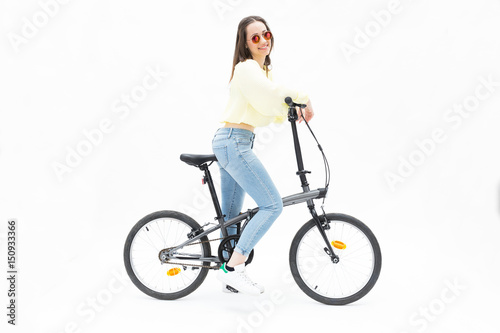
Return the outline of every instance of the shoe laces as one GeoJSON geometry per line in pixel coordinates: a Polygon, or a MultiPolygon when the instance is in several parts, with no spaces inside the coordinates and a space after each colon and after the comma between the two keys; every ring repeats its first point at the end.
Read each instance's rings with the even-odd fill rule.
{"type": "Polygon", "coordinates": [[[253,286],[254,285],[256,284],[250,279],[246,273],[246,271],[242,271],[237,273],[241,278],[243,280],[248,284],[253,286]]]}

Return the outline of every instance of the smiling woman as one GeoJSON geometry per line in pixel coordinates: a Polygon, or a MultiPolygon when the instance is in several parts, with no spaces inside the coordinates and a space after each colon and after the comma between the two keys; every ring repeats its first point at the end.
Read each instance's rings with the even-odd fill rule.
{"type": "Polygon", "coordinates": [[[238,30],[236,41],[236,46],[233,61],[232,71],[230,81],[231,81],[234,75],[234,68],[238,63],[247,59],[253,59],[257,61],[262,69],[265,67],[266,75],[267,76],[271,64],[270,53],[272,50],[274,43],[274,37],[271,32],[266,21],[264,19],[257,16],[250,16],[241,20],[238,30]]]}
{"type": "MultiPolygon", "coordinates": [[[[250,16],[241,20],[238,29],[231,76],[230,98],[222,115],[221,122],[225,123],[224,127],[239,128],[253,132],[256,127],[266,126],[274,122],[279,124],[287,118],[288,106],[284,101],[285,96],[290,96],[296,102],[302,104],[308,103],[305,112],[306,120],[312,119],[313,113],[311,103],[306,93],[293,90],[273,82],[272,75],[270,54],[274,46],[274,37],[267,23],[263,18],[256,16],[250,16]]],[[[299,122],[303,121],[300,117],[299,122]]]]}
{"type": "MultiPolygon", "coordinates": [[[[222,212],[226,221],[238,215],[242,209],[245,193],[249,194],[259,206],[259,210],[246,225],[235,241],[234,250],[227,262],[222,265],[217,277],[223,284],[223,291],[247,293],[257,295],[264,291],[263,287],[252,282],[245,273],[245,265],[255,245],[261,239],[281,213],[283,208],[281,196],[265,168],[252,150],[255,137],[254,128],[266,126],[273,122],[280,123],[287,119],[288,107],[284,97],[290,96],[295,103],[307,104],[304,117],[308,122],[314,116],[310,100],[306,93],[293,90],[273,82],[270,70],[271,61],[270,56],[274,43],[274,37],[266,21],[258,16],[249,16],[241,20],[238,27],[231,77],[230,97],[221,119],[221,123],[225,123],[224,127],[217,130],[212,142],[212,147],[220,168],[222,212]]],[[[228,236],[238,234],[238,229],[235,225],[227,228],[228,236]]]]}

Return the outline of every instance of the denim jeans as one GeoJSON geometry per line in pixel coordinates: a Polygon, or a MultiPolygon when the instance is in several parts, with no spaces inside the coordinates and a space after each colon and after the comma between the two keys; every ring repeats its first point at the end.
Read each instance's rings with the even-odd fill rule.
{"type": "MultiPolygon", "coordinates": [[[[235,249],[235,251],[247,257],[256,244],[268,230],[281,213],[283,208],[282,198],[266,170],[252,150],[255,134],[248,130],[236,128],[219,128],[212,141],[212,149],[217,158],[221,176],[221,208],[226,221],[238,215],[242,209],[245,193],[249,194],[258,206],[259,210],[247,224],[241,234],[235,249]]],[[[236,234],[236,225],[227,228],[229,235],[236,234]]]]}

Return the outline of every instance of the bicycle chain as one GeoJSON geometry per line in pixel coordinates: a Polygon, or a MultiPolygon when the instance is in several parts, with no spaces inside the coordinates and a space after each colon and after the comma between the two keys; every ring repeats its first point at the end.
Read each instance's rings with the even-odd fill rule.
{"type": "MultiPolygon", "coordinates": [[[[211,266],[192,264],[181,263],[169,262],[165,262],[165,264],[177,265],[184,266],[188,266],[205,268],[212,269],[216,269],[217,266],[211,266]]],[[[184,245],[187,246],[188,246],[200,244],[210,242],[224,239],[224,237],[220,238],[219,238],[206,241],[202,241],[190,244],[184,245]]],[[[168,249],[169,248],[165,249],[168,250],[168,249]]]]}

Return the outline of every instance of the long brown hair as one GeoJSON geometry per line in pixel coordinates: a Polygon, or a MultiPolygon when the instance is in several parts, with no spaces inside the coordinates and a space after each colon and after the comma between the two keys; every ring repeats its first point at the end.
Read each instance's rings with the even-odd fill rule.
{"type": "MultiPolygon", "coordinates": [[[[253,59],[250,50],[246,46],[247,35],[246,31],[246,27],[250,24],[257,21],[263,22],[267,30],[271,30],[270,29],[267,23],[262,17],[258,16],[249,16],[242,19],[239,24],[237,32],[235,48],[231,77],[229,83],[232,80],[234,72],[235,67],[238,63],[247,59],[253,59]]],[[[274,46],[274,35],[271,39],[271,47],[269,53],[266,57],[264,63],[266,70],[266,77],[268,74],[268,68],[271,63],[270,54],[274,46]]]]}

